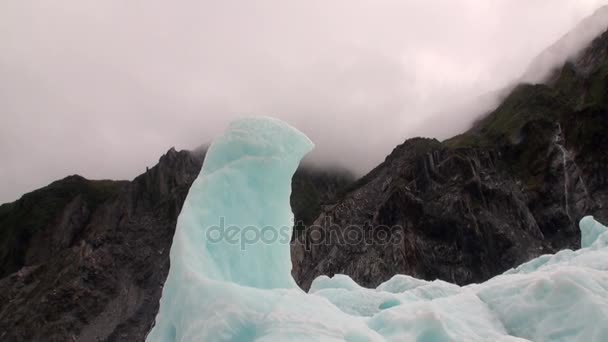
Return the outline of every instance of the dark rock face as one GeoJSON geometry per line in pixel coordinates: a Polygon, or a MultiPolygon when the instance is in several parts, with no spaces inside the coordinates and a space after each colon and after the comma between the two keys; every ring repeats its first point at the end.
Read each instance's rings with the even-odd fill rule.
{"type": "Polygon", "coordinates": [[[36,264],[44,261],[52,255],[68,247],[78,236],[91,217],[91,213],[97,209],[102,203],[120,192],[127,182],[113,181],[90,181],[78,176],[69,176],[46,187],[27,194],[18,201],[0,206],[0,278],[16,271],[26,264],[36,264]]]}
{"type": "MultiPolygon", "coordinates": [[[[364,286],[374,287],[398,273],[431,280],[438,278],[459,284],[482,281],[541,254],[550,253],[564,247],[575,247],[579,244],[576,223],[584,214],[594,214],[601,218],[601,212],[586,195],[581,183],[571,185],[572,206],[567,214],[563,201],[563,184],[560,177],[552,177],[554,173],[561,174],[557,160],[562,156],[552,152],[546,158],[548,179],[540,193],[533,193],[523,185],[521,180],[508,172],[509,162],[501,152],[479,148],[450,149],[443,146],[436,140],[413,139],[397,148],[366,182],[351,192],[338,204],[323,213],[315,223],[318,227],[310,228],[292,247],[293,274],[303,288],[308,288],[314,278],[320,275],[347,274],[364,286]],[[332,223],[342,229],[354,225],[365,231],[392,227],[389,233],[395,235],[388,243],[368,242],[359,239],[351,243],[314,243],[312,234],[328,237],[332,223]],[[542,201],[543,194],[549,195],[542,201]]],[[[592,196],[606,193],[604,189],[592,187],[588,190],[592,196]]],[[[572,165],[567,171],[573,180],[577,169],[572,165]]]]}
{"type": "Polygon", "coordinates": [[[321,212],[323,207],[336,201],[341,196],[340,191],[354,182],[355,178],[349,171],[337,168],[324,170],[308,167],[301,167],[295,172],[292,182],[292,187],[291,206],[294,213],[294,221],[298,223],[295,228],[311,225],[321,212]]]}
{"type": "Polygon", "coordinates": [[[483,281],[520,263],[542,254],[579,246],[578,221],[585,215],[593,215],[602,222],[608,220],[608,189],[606,185],[608,165],[604,151],[608,150],[608,139],[605,133],[608,126],[608,31],[584,51],[576,62],[565,65],[548,84],[518,86],[505,100],[501,106],[480,121],[468,132],[442,143],[430,139],[412,138],[396,148],[383,163],[354,185],[339,203],[322,213],[312,226],[292,246],[293,276],[305,290],[318,275],[347,274],[360,284],[374,287],[398,273],[407,274],[430,280],[437,278],[460,284],[483,281]],[[381,236],[388,226],[393,238],[381,243],[376,240],[327,241],[335,231],[348,231],[353,225],[372,236],[381,236]]]}
{"type": "MultiPolygon", "coordinates": [[[[22,227],[16,222],[15,230],[28,228],[32,235],[21,241],[13,259],[10,254],[0,260],[5,264],[9,263],[19,270],[0,279],[0,341],[142,341],[153,324],[162,290],[169,268],[169,253],[177,218],[189,189],[201,169],[204,155],[171,149],[162,157],[157,165],[131,182],[112,183],[114,191],[92,207],[85,199],[88,189],[97,181],[90,181],[78,176],[69,177],[39,191],[52,198],[59,197],[63,198],[42,221],[49,222],[36,227],[22,227]],[[67,185],[75,185],[63,196],[56,196],[58,191],[67,185]]],[[[299,214],[311,211],[304,206],[312,202],[321,204],[333,198],[336,187],[353,181],[348,174],[327,172],[303,168],[294,179],[296,191],[291,195],[298,220],[305,220],[299,214]]],[[[32,196],[26,195],[23,199],[1,207],[0,222],[8,222],[15,215],[16,207],[27,207],[23,215],[36,214],[35,210],[26,206],[32,196]]],[[[45,205],[44,201],[38,195],[32,204],[45,205]]],[[[310,215],[319,215],[313,211],[310,215]]]]}
{"type": "Polygon", "coordinates": [[[141,341],[153,322],[169,263],[168,256],[176,220],[186,195],[202,164],[201,159],[186,151],[177,152],[172,149],[160,159],[159,164],[123,187],[120,192],[100,205],[92,212],[82,205],[81,195],[76,195],[59,213],[57,223],[42,228],[32,238],[27,247],[26,267],[0,280],[0,340],[15,341],[98,341],[141,341]]]}

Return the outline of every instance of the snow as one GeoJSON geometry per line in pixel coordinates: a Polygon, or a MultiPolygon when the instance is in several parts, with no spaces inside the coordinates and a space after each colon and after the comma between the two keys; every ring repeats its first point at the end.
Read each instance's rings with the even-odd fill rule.
{"type": "Polygon", "coordinates": [[[456,341],[608,341],[608,229],[589,216],[580,221],[582,248],[576,251],[565,250],[553,255],[544,255],[483,283],[461,287],[442,281],[426,281],[399,274],[374,289],[362,288],[346,275],[322,276],[314,281],[308,294],[299,289],[292,278],[289,244],[293,216],[289,204],[291,178],[300,160],[314,146],[305,135],[279,120],[268,118],[247,118],[232,123],[223,136],[216,139],[209,150],[201,173],[192,186],[179,217],[171,251],[171,267],[163,291],[156,323],[146,339],[151,342],[203,341],[456,341]]]}

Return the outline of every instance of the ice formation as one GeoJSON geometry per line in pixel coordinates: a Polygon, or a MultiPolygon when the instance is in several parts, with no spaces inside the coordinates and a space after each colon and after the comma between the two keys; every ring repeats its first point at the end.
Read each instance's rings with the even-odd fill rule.
{"type": "Polygon", "coordinates": [[[170,273],[164,287],[156,323],[146,340],[162,342],[189,341],[460,341],[608,341],[608,229],[589,216],[580,221],[582,248],[576,251],[565,250],[553,255],[544,255],[483,283],[461,287],[438,280],[429,282],[398,274],[375,289],[362,288],[345,275],[316,278],[308,294],[299,289],[292,278],[289,245],[292,213],[289,206],[290,180],[300,160],[313,146],[306,136],[283,122],[268,118],[253,118],[235,121],[209,150],[201,173],[192,186],[179,217],[172,248],[170,273]]]}

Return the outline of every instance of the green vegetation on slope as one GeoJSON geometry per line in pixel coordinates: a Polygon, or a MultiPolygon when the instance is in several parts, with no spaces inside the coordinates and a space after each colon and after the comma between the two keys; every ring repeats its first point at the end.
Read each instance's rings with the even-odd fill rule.
{"type": "Polygon", "coordinates": [[[444,145],[450,148],[468,147],[497,148],[503,153],[509,169],[523,180],[529,189],[537,188],[542,182],[547,155],[555,141],[559,123],[564,135],[560,143],[568,149],[584,154],[594,154],[593,149],[604,136],[608,106],[608,30],[593,42],[591,46],[580,55],[576,62],[568,62],[561,69],[557,70],[546,84],[522,84],[513,89],[497,109],[475,123],[469,131],[444,141],[444,145]]]}
{"type": "Polygon", "coordinates": [[[312,224],[322,211],[322,206],[336,199],[341,189],[353,183],[354,177],[349,171],[333,169],[327,170],[322,170],[311,167],[303,166],[298,169],[294,175],[292,182],[292,189],[291,204],[295,219],[296,227],[302,228],[298,221],[307,226],[312,224]]]}
{"type": "Polygon", "coordinates": [[[515,143],[521,139],[521,131],[525,124],[535,120],[554,121],[571,109],[569,97],[561,95],[559,90],[553,89],[549,86],[540,84],[536,85],[522,84],[515,88],[497,109],[481,120],[477,122],[471,130],[465,133],[444,141],[447,146],[452,147],[483,146],[493,146],[498,144],[515,143]]]}

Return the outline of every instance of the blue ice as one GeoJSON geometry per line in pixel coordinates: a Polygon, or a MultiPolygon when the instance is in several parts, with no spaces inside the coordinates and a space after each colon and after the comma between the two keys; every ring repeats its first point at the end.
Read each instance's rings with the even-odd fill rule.
{"type": "Polygon", "coordinates": [[[171,267],[164,287],[155,325],[147,337],[148,342],[200,341],[415,341],[424,342],[459,341],[608,341],[608,229],[589,216],[580,221],[582,249],[542,256],[483,283],[461,287],[441,281],[426,281],[399,274],[374,289],[363,288],[345,275],[316,278],[308,294],[298,288],[292,277],[289,243],[293,216],[289,204],[291,178],[303,156],[313,148],[313,144],[303,133],[283,122],[273,118],[248,118],[233,122],[222,136],[216,138],[209,150],[201,172],[191,188],[179,217],[170,255],[171,267]]]}

